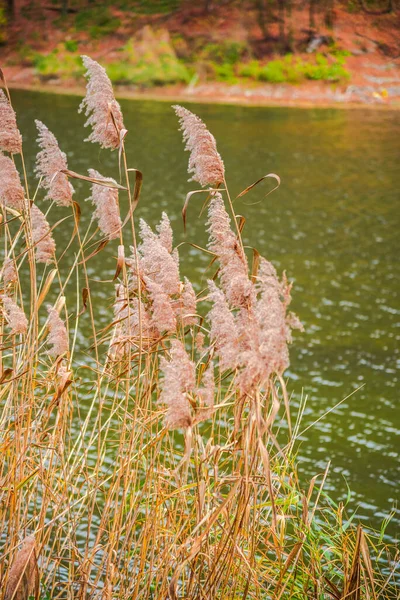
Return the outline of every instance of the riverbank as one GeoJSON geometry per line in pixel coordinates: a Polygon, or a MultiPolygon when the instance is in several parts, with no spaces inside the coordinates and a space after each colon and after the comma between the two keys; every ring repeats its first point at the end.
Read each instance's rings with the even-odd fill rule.
{"type": "MultiPolygon", "coordinates": [[[[378,92],[365,92],[363,98],[358,91],[351,86],[345,89],[334,89],[324,90],[322,86],[301,86],[294,89],[291,85],[283,86],[267,85],[250,88],[238,85],[232,86],[220,84],[199,85],[195,88],[179,86],[172,86],[164,88],[155,88],[151,90],[130,89],[125,86],[116,87],[116,95],[119,99],[146,100],[169,102],[239,105],[259,107],[264,106],[277,106],[299,108],[324,108],[396,110],[400,109],[400,89],[399,95],[390,97],[378,92]]],[[[20,83],[11,79],[7,81],[8,88],[36,92],[83,96],[85,92],[84,86],[59,85],[39,83],[20,83]]]]}
{"type": "Polygon", "coordinates": [[[182,1],[158,14],[156,3],[145,3],[152,11],[145,13],[136,5],[129,11],[117,6],[99,6],[85,9],[71,4],[71,13],[61,18],[58,9],[34,7],[26,2],[10,22],[0,48],[0,65],[6,74],[10,87],[43,91],[83,94],[83,68],[80,55],[87,54],[104,66],[119,97],[188,102],[205,102],[261,106],[338,107],[374,106],[395,108],[400,105],[400,48],[398,34],[400,23],[400,10],[371,15],[344,3],[337,5],[331,23],[327,26],[327,15],[321,9],[313,16],[313,25],[307,7],[298,5],[286,17],[285,36],[277,6],[273,7],[266,30],[260,21],[261,14],[254,3],[220,3],[206,11],[182,1]]]}

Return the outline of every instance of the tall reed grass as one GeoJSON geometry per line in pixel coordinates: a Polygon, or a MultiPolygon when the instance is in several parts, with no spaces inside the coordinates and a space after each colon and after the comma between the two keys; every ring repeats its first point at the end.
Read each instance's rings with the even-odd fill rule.
{"type": "MultiPolygon", "coordinates": [[[[0,427],[0,598],[5,599],[197,599],[345,599],[395,598],[394,570],[398,556],[376,535],[364,533],[325,492],[328,468],[303,487],[296,469],[296,443],[300,435],[303,404],[292,423],[284,372],[288,365],[292,329],[302,328],[296,316],[288,311],[291,286],[284,275],[279,278],[272,264],[255,252],[250,256],[241,239],[244,220],[236,216],[225,178],[225,167],[213,136],[199,118],[181,106],[175,107],[190,155],[189,170],[200,185],[208,215],[208,288],[195,292],[189,280],[181,277],[179,259],[168,215],[162,214],[156,231],[136,218],[143,174],[127,162],[123,116],[103,67],[84,56],[89,88],[81,107],[88,115],[89,140],[114,153],[122,175],[119,182],[92,168],[87,176],[71,171],[55,137],[42,122],[37,122],[39,150],[36,167],[37,183],[27,180],[20,134],[3,73],[0,100],[0,194],[2,217],[0,427]],[[107,327],[100,327],[86,265],[109,244],[115,244],[115,281],[105,284],[114,300],[107,327]],[[57,229],[64,221],[51,219],[55,204],[75,223],[72,240],[66,248],[56,248],[57,229]],[[83,362],[77,351],[81,319],[90,321],[92,361],[83,362]],[[92,206],[79,203],[72,185],[75,178],[90,181],[92,206]],[[80,220],[81,211],[93,210],[93,223],[83,232],[80,220]],[[78,301],[70,306],[66,286],[75,280],[78,301]],[[128,215],[120,215],[120,196],[129,198],[128,215]]],[[[182,214],[185,218],[190,192],[182,214]]]]}

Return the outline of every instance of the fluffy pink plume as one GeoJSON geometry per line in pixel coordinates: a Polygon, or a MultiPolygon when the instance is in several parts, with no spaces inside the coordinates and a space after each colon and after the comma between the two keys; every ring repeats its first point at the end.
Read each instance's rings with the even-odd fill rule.
{"type": "Polygon", "coordinates": [[[210,292],[209,296],[213,303],[211,310],[209,311],[208,318],[211,324],[210,338],[214,344],[219,357],[220,367],[222,371],[229,369],[234,369],[237,365],[239,345],[238,333],[234,316],[230,310],[223,292],[211,280],[208,282],[210,292]]]}
{"type": "Polygon", "coordinates": [[[231,307],[236,308],[250,305],[254,300],[254,287],[248,276],[248,266],[246,257],[238,240],[237,237],[231,229],[229,216],[225,208],[221,194],[218,192],[213,194],[210,203],[208,211],[208,231],[210,235],[210,240],[208,246],[211,251],[215,253],[221,266],[219,275],[222,287],[226,295],[227,300],[231,307]]]}
{"type": "Polygon", "coordinates": [[[138,249],[141,256],[141,266],[146,276],[160,286],[166,294],[178,294],[180,290],[180,284],[179,271],[176,259],[165,246],[165,235],[160,239],[159,235],[155,234],[142,218],[140,221],[140,232],[142,241],[138,249]]]}
{"type": "Polygon", "coordinates": [[[188,110],[178,105],[172,106],[180,121],[181,129],[183,133],[183,139],[186,144],[186,148],[190,153],[188,172],[193,174],[192,180],[199,182],[201,186],[212,185],[218,185],[224,181],[224,164],[217,150],[216,143],[214,136],[208,131],[206,126],[200,118],[188,110]]]}
{"type": "Polygon", "coordinates": [[[259,295],[256,306],[250,310],[242,310],[237,319],[241,348],[238,360],[241,367],[239,377],[239,384],[242,392],[247,392],[257,385],[263,385],[274,374],[282,374],[289,365],[289,356],[288,345],[291,341],[291,328],[302,329],[302,325],[293,313],[287,314],[287,308],[290,302],[290,286],[287,282],[285,276],[280,282],[273,264],[261,257],[256,287],[259,295]]]}
{"type": "Polygon", "coordinates": [[[48,306],[48,311],[49,315],[48,320],[49,334],[47,338],[47,342],[51,347],[49,351],[49,355],[55,358],[68,352],[69,348],[68,334],[64,322],[60,317],[56,309],[48,306]]]}
{"type": "Polygon", "coordinates": [[[40,263],[48,263],[53,261],[56,247],[50,229],[50,227],[43,212],[34,204],[31,207],[31,216],[32,238],[35,247],[36,261],[40,263]]]}
{"type": "Polygon", "coordinates": [[[159,284],[146,277],[145,279],[146,287],[149,293],[150,298],[152,302],[152,326],[155,327],[160,334],[165,331],[170,333],[176,330],[176,318],[173,306],[169,296],[159,284]]]}
{"type": "Polygon", "coordinates": [[[196,314],[197,302],[196,294],[190,281],[185,276],[183,288],[180,298],[177,303],[177,307],[175,311],[176,315],[180,319],[183,326],[191,325],[197,323],[197,318],[196,314]]]}
{"type": "Polygon", "coordinates": [[[92,127],[92,132],[85,141],[95,142],[100,144],[102,148],[116,149],[119,148],[121,141],[121,136],[125,130],[123,122],[123,118],[120,106],[114,97],[112,85],[104,68],[88,56],[82,56],[83,63],[86,69],[87,85],[86,95],[79,108],[79,112],[84,111],[88,119],[85,125],[92,127]]]}
{"type": "Polygon", "coordinates": [[[74,190],[66,175],[59,171],[68,169],[66,154],[60,150],[56,137],[40,120],[34,120],[39,133],[37,141],[41,149],[38,153],[36,159],[36,166],[35,170],[37,177],[42,178],[41,185],[48,190],[46,198],[53,200],[58,206],[70,206],[72,203],[72,197],[74,190]]]}
{"type": "Polygon", "coordinates": [[[15,111],[13,109],[5,93],[0,88],[0,150],[8,152],[12,154],[18,154],[22,152],[22,137],[17,127],[15,111]]]}
{"type": "Polygon", "coordinates": [[[160,223],[156,227],[158,234],[159,240],[163,247],[171,254],[173,250],[173,233],[168,215],[163,211],[162,216],[160,223]]]}
{"type": "Polygon", "coordinates": [[[187,397],[187,392],[194,389],[196,380],[195,375],[195,365],[190,359],[182,343],[178,340],[171,340],[170,359],[168,362],[163,356],[160,363],[164,378],[160,400],[161,403],[167,406],[167,410],[165,418],[165,424],[169,429],[186,428],[192,425],[192,420],[190,403],[187,397]]]}
{"type": "MultiPolygon", "coordinates": [[[[92,183],[92,194],[90,199],[96,208],[93,217],[97,219],[99,228],[108,240],[119,238],[122,224],[119,211],[118,198],[118,189],[92,183]]],[[[89,169],[89,173],[90,177],[110,183],[117,183],[111,178],[106,178],[93,169],[89,169]]]]}
{"type": "Polygon", "coordinates": [[[7,157],[0,153],[0,201],[4,206],[15,209],[21,212],[25,209],[24,191],[21,184],[19,175],[13,162],[9,157],[7,157]]]}
{"type": "Polygon", "coordinates": [[[14,300],[7,296],[2,297],[3,302],[3,306],[7,321],[11,329],[11,334],[19,334],[26,333],[28,326],[28,321],[22,308],[17,305],[14,300]]]}
{"type": "Polygon", "coordinates": [[[5,286],[15,283],[18,279],[18,276],[14,260],[8,257],[6,257],[3,264],[3,271],[2,275],[5,286]]]}
{"type": "Polygon", "coordinates": [[[139,251],[138,253],[132,245],[130,248],[131,252],[131,257],[126,258],[125,262],[129,269],[129,279],[128,277],[129,285],[129,290],[133,292],[138,291],[138,278],[144,283],[144,278],[145,274],[141,264],[141,257],[139,251]]]}

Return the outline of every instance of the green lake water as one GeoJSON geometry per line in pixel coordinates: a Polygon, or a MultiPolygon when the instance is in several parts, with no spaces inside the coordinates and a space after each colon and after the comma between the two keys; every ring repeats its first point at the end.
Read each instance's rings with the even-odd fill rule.
{"type": "MultiPolygon", "coordinates": [[[[233,196],[261,176],[274,171],[282,180],[281,188],[265,199],[265,193],[274,183],[263,184],[235,204],[237,213],[245,216],[244,242],[257,248],[294,282],[292,307],[304,324],[305,332],[294,336],[288,377],[294,412],[302,395],[308,398],[303,423],[303,430],[328,411],[332,411],[302,435],[299,453],[303,483],[331,463],[328,488],[335,501],[348,501],[348,514],[357,511],[358,519],[375,529],[393,510],[394,516],[387,530],[388,539],[398,539],[400,532],[400,399],[398,395],[400,319],[399,285],[400,217],[400,113],[391,111],[234,107],[192,104],[190,108],[202,117],[215,136],[226,167],[228,185],[233,196]],[[335,409],[336,404],[351,395],[335,409]]],[[[121,101],[128,134],[126,144],[130,166],[144,171],[144,185],[137,214],[154,226],[165,209],[174,227],[176,244],[186,240],[205,246],[205,215],[200,216],[201,196],[194,197],[189,207],[187,236],[183,231],[180,213],[187,192],[199,186],[187,182],[187,159],[175,116],[168,103],[144,101],[121,101]]],[[[14,91],[13,99],[23,137],[28,171],[32,174],[36,151],[34,119],[39,118],[54,132],[68,156],[69,168],[84,174],[91,167],[118,179],[118,155],[84,142],[83,116],[77,113],[79,98],[14,91]]],[[[113,279],[117,246],[115,241],[88,263],[96,317],[103,326],[112,320],[113,284],[99,281],[113,279]]],[[[182,274],[189,276],[198,290],[205,286],[208,257],[186,244],[180,248],[182,274]]],[[[90,222],[91,206],[83,200],[90,194],[87,184],[76,185],[76,198],[82,209],[82,228],[90,222]]],[[[54,236],[60,248],[68,242],[72,228],[71,220],[58,227],[54,236]]],[[[82,318],[78,343],[83,350],[89,346],[90,320],[82,318]]],[[[51,213],[62,218],[66,213],[58,210],[51,213]]],[[[44,208],[40,194],[36,202],[44,208]]]]}

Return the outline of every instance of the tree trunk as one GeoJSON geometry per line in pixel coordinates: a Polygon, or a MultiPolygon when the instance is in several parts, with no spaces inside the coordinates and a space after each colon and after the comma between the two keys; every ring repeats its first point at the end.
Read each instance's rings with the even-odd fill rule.
{"type": "Polygon", "coordinates": [[[268,25],[268,21],[266,5],[266,0],[256,0],[257,14],[257,18],[258,24],[265,40],[269,37],[268,25]]]}
{"type": "Polygon", "coordinates": [[[315,28],[315,8],[316,0],[309,0],[309,28],[310,30],[314,30],[315,28]]]}
{"type": "Polygon", "coordinates": [[[14,18],[15,16],[15,4],[14,0],[7,0],[7,11],[8,15],[10,18],[14,18]]]}
{"type": "Polygon", "coordinates": [[[280,45],[282,50],[284,49],[286,44],[285,33],[285,8],[286,0],[278,0],[279,14],[279,33],[280,45]]]}

